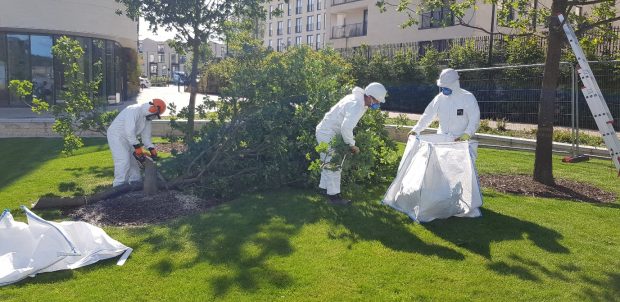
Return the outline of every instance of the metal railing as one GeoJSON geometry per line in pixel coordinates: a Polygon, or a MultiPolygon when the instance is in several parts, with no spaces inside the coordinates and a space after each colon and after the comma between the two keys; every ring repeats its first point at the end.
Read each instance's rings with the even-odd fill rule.
{"type": "Polygon", "coordinates": [[[357,2],[362,0],[332,0],[332,6],[340,5],[349,3],[353,2],[357,2]]]}
{"type": "Polygon", "coordinates": [[[346,38],[362,36],[366,36],[366,23],[357,23],[341,26],[336,26],[332,27],[332,33],[331,38],[333,39],[346,38]]]}

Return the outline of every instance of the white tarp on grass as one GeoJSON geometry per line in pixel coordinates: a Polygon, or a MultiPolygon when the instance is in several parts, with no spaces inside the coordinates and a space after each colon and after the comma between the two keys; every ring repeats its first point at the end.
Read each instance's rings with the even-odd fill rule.
{"type": "Polygon", "coordinates": [[[21,280],[39,273],[69,269],[73,269],[92,264],[100,260],[111,258],[124,253],[117,264],[122,265],[130,254],[132,249],[111,238],[101,229],[85,222],[50,222],[41,218],[24,207],[22,208],[28,218],[28,224],[15,221],[9,211],[5,210],[0,217],[0,286],[4,286],[21,280]]]}
{"type": "Polygon", "coordinates": [[[439,134],[430,135],[410,136],[396,176],[383,199],[383,203],[410,216],[414,220],[420,222],[427,222],[437,219],[447,218],[452,216],[467,217],[477,217],[481,215],[479,208],[482,204],[482,199],[475,164],[475,159],[477,155],[477,141],[454,142],[453,136],[439,134]]]}

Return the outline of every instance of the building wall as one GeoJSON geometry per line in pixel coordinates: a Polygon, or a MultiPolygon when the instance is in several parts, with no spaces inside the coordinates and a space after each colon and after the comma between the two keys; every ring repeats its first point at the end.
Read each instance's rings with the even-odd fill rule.
{"type": "Polygon", "coordinates": [[[122,5],[112,0],[7,0],[2,2],[2,6],[0,10],[0,31],[13,31],[40,32],[92,37],[117,41],[124,47],[136,49],[137,45],[137,23],[124,16],[116,15],[116,9],[123,9],[122,5]]]}
{"type": "Polygon", "coordinates": [[[148,38],[143,40],[140,40],[138,50],[142,65],[142,75],[149,78],[159,76],[171,77],[173,71],[180,71],[184,72],[185,70],[184,64],[187,56],[177,54],[175,50],[170,47],[166,41],[156,41],[148,38]]]}
{"type": "Polygon", "coordinates": [[[117,15],[116,10],[122,8],[113,0],[82,0],[78,1],[64,0],[17,0],[3,2],[0,11],[0,106],[26,106],[30,99],[22,100],[8,92],[7,85],[12,80],[26,80],[33,83],[33,95],[51,104],[62,102],[63,93],[66,89],[63,68],[59,60],[53,57],[51,49],[56,40],[65,35],[78,41],[84,50],[84,56],[79,64],[86,80],[92,79],[96,72],[102,72],[103,78],[96,97],[106,99],[111,103],[120,102],[128,93],[127,81],[128,73],[126,61],[127,52],[135,50],[137,46],[137,24],[126,17],[117,15]],[[102,62],[101,69],[97,71],[94,63],[98,61],[102,62]]]}
{"type": "Polygon", "coordinates": [[[275,50],[282,50],[289,46],[293,46],[299,44],[310,44],[311,47],[317,49],[323,48],[325,44],[326,34],[327,0],[290,0],[289,4],[279,1],[274,0],[266,4],[268,15],[265,23],[265,29],[263,37],[264,45],[267,47],[271,46],[275,50]],[[281,3],[282,14],[278,16],[268,13],[272,10],[275,10],[281,3]],[[300,32],[296,32],[296,21],[299,17],[301,21],[300,32]],[[282,22],[282,32],[278,34],[278,22],[282,22]],[[308,17],[312,17],[312,26],[308,29],[308,17]],[[301,8],[300,13],[297,13],[297,7],[299,3],[301,8]],[[288,27],[289,19],[291,23],[291,29],[289,34],[288,27]],[[307,10],[309,2],[312,7],[311,11],[307,10]],[[278,49],[278,40],[282,43],[278,49]],[[310,43],[307,36],[312,36],[310,43]],[[272,29],[270,35],[270,24],[272,29]],[[319,23],[320,27],[316,28],[319,23]]]}

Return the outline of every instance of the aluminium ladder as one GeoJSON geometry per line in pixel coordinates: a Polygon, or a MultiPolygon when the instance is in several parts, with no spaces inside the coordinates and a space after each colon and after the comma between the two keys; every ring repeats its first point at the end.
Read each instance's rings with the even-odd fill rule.
{"type": "Polygon", "coordinates": [[[558,19],[563,25],[563,29],[567,37],[573,51],[578,61],[579,67],[578,72],[583,85],[582,92],[593,116],[604,141],[610,153],[613,162],[620,175],[620,141],[617,136],[614,127],[614,120],[606,103],[584,53],[574,32],[562,14],[558,14],[558,19]]]}

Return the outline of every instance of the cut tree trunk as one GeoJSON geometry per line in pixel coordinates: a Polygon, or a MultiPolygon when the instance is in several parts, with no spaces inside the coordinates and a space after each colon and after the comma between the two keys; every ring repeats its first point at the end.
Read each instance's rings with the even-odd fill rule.
{"type": "Polygon", "coordinates": [[[168,186],[164,178],[158,181],[158,174],[157,167],[152,159],[147,156],[144,162],[145,174],[144,182],[135,184],[113,187],[101,192],[88,196],[66,197],[42,197],[32,205],[32,209],[51,209],[77,207],[116,197],[129,192],[143,190],[146,195],[155,195],[158,191],[158,187],[167,188],[168,186]]]}

